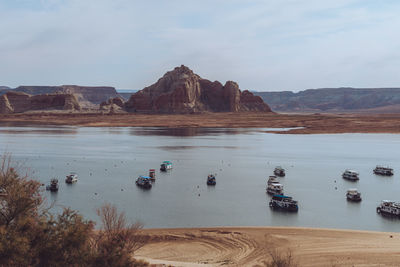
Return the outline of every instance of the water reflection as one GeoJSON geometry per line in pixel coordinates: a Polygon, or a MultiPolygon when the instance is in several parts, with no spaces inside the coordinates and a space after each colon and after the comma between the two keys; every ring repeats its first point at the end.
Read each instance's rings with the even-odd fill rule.
{"type": "Polygon", "coordinates": [[[166,136],[176,136],[187,137],[196,136],[213,135],[234,134],[254,132],[254,129],[248,129],[226,128],[209,128],[189,127],[175,128],[141,127],[135,127],[130,129],[130,134],[139,136],[142,135],[166,136]]]}

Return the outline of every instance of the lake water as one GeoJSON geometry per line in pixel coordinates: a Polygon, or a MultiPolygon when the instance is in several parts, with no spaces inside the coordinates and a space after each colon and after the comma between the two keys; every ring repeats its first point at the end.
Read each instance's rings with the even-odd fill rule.
{"type": "Polygon", "coordinates": [[[292,226],[394,231],[400,231],[400,220],[380,216],[376,212],[377,205],[384,199],[400,201],[400,135],[390,134],[345,134],[299,135],[265,133],[266,129],[204,129],[186,128],[180,129],[146,128],[28,127],[0,127],[0,149],[12,153],[13,159],[23,164],[35,178],[47,184],[51,177],[59,177],[60,189],[58,193],[44,192],[48,203],[55,201],[55,212],[66,206],[80,211],[86,218],[97,220],[95,209],[108,201],[126,212],[129,218],[141,221],[146,228],[171,227],[250,226],[292,226]],[[285,167],[287,176],[279,179],[284,186],[284,193],[299,201],[299,213],[274,212],[267,206],[270,198],[265,192],[267,179],[277,165],[285,167]],[[135,186],[137,175],[147,175],[150,168],[157,168],[156,181],[151,190],[143,190],[135,186]],[[371,172],[378,163],[394,167],[395,175],[391,177],[376,176],[371,172]],[[345,200],[346,189],[356,187],[361,191],[363,199],[361,203],[350,203],[345,200]],[[357,170],[360,174],[359,182],[351,182],[341,179],[341,173],[347,168],[357,170]],[[69,186],[64,183],[65,176],[71,171],[76,171],[80,177],[78,183],[69,186]],[[160,163],[165,160],[173,161],[173,170],[163,174],[158,171],[160,163]],[[209,173],[217,173],[217,186],[207,187],[206,178],[209,173]]]}

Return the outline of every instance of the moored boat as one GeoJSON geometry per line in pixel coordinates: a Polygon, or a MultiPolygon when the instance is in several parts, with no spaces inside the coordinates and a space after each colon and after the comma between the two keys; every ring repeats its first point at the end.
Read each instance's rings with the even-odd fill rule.
{"type": "Polygon", "coordinates": [[[285,175],[285,171],[282,167],[278,166],[274,169],[274,174],[277,176],[284,177],[285,175]]]}
{"type": "Polygon", "coordinates": [[[269,206],[274,209],[296,212],[298,211],[298,205],[297,201],[293,200],[292,197],[287,196],[283,195],[275,194],[277,195],[274,195],[269,203],[269,206]]]}
{"type": "Polygon", "coordinates": [[[215,175],[211,174],[209,176],[208,174],[207,181],[207,185],[216,185],[216,179],[215,175]]]}
{"type": "Polygon", "coordinates": [[[70,174],[66,176],[65,182],[69,184],[70,184],[74,183],[78,181],[78,175],[76,173],[72,172],[70,174]]]}
{"type": "Polygon", "coordinates": [[[279,183],[272,183],[267,185],[267,190],[266,188],[267,193],[271,194],[275,194],[282,195],[283,193],[283,185],[279,183]]]}
{"type": "Polygon", "coordinates": [[[388,167],[380,166],[376,166],[376,167],[373,171],[375,174],[380,175],[387,176],[391,176],[395,173],[393,173],[393,169],[388,167]]]}
{"type": "Polygon", "coordinates": [[[58,183],[58,179],[54,178],[52,178],[49,185],[46,186],[46,190],[48,190],[52,192],[57,192],[59,188],[58,183]]]}
{"type": "Polygon", "coordinates": [[[168,161],[165,161],[161,164],[160,169],[162,171],[166,171],[172,169],[172,162],[168,161]]]}
{"type": "Polygon", "coordinates": [[[355,189],[351,189],[347,190],[346,196],[347,200],[351,201],[358,202],[362,200],[361,198],[361,194],[358,190],[354,188],[355,189]]]}
{"type": "Polygon", "coordinates": [[[387,215],[400,217],[400,203],[397,203],[393,201],[387,200],[383,200],[380,205],[380,206],[377,207],[377,213],[387,215]]]}
{"type": "Polygon", "coordinates": [[[152,186],[151,182],[150,177],[146,176],[139,176],[136,181],[136,185],[143,188],[148,189],[150,189],[152,186]]]}
{"type": "Polygon", "coordinates": [[[353,170],[345,170],[342,175],[343,178],[351,181],[355,181],[359,180],[359,173],[353,170]]]}
{"type": "Polygon", "coordinates": [[[269,176],[267,183],[268,185],[271,184],[275,183],[279,183],[279,181],[278,181],[276,176],[269,176]]]}
{"type": "Polygon", "coordinates": [[[154,181],[155,179],[155,169],[150,169],[149,171],[149,175],[150,179],[154,181]]]}

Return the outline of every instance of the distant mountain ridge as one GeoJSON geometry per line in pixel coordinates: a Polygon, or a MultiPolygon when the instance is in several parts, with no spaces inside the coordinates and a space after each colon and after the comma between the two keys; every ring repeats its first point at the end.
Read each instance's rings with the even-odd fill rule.
{"type": "Polygon", "coordinates": [[[254,92],[255,95],[261,96],[266,103],[268,103],[273,111],[282,112],[358,112],[358,111],[375,113],[398,113],[400,110],[400,88],[360,88],[343,87],[339,88],[332,88],[310,89],[295,93],[290,91],[274,92],[254,92]]]}

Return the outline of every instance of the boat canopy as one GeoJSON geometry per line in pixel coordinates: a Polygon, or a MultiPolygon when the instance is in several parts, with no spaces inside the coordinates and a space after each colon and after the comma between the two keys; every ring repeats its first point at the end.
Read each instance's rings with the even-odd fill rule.
{"type": "Polygon", "coordinates": [[[287,198],[291,198],[291,197],[283,195],[276,194],[272,196],[274,197],[287,198]]]}
{"type": "Polygon", "coordinates": [[[139,176],[139,178],[148,179],[152,179],[150,177],[146,176],[139,176]]]}
{"type": "Polygon", "coordinates": [[[169,161],[163,161],[164,164],[173,164],[169,161]]]}

